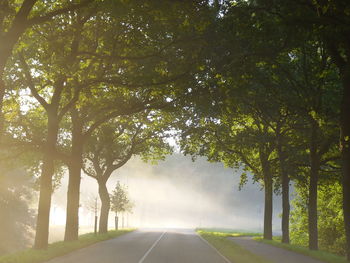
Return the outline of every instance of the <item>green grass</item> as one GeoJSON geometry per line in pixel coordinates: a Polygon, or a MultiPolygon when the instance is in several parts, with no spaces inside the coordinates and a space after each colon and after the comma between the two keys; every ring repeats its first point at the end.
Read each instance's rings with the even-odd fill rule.
{"type": "Polygon", "coordinates": [[[347,261],[345,257],[340,256],[324,251],[318,251],[310,250],[306,247],[295,245],[290,244],[286,244],[279,242],[280,238],[277,237],[276,239],[272,240],[265,240],[260,237],[255,237],[254,239],[260,242],[282,248],[302,254],[325,262],[332,263],[349,263],[349,261],[347,261]]]}
{"type": "Polygon", "coordinates": [[[50,259],[67,254],[75,250],[86,247],[95,243],[113,238],[129,232],[133,231],[133,229],[128,230],[110,231],[106,234],[94,235],[94,233],[90,233],[79,236],[79,241],[65,242],[61,241],[50,244],[47,250],[43,250],[27,249],[13,254],[2,256],[0,258],[0,263],[39,263],[44,262],[50,259]]]}
{"type": "Polygon", "coordinates": [[[261,233],[253,232],[247,232],[244,230],[223,229],[220,228],[200,228],[196,229],[197,233],[199,231],[209,232],[211,233],[226,234],[227,237],[232,236],[234,237],[245,236],[259,237],[263,235],[261,233]]]}
{"type": "Polygon", "coordinates": [[[200,229],[198,229],[197,232],[199,234],[218,250],[219,252],[232,262],[247,263],[255,262],[258,263],[270,263],[270,261],[256,255],[245,249],[233,242],[226,238],[232,236],[246,235],[249,233],[236,233],[233,231],[219,232],[215,230],[211,231],[200,229]]]}

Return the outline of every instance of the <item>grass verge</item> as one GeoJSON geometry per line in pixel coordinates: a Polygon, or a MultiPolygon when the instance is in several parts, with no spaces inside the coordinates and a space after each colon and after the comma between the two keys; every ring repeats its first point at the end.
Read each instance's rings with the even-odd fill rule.
{"type": "Polygon", "coordinates": [[[253,232],[247,232],[244,230],[223,229],[220,228],[200,228],[196,229],[197,233],[199,231],[209,232],[211,233],[226,234],[227,237],[231,236],[234,237],[246,236],[259,237],[263,235],[261,233],[253,232]]]}
{"type": "Polygon", "coordinates": [[[127,230],[109,231],[108,233],[96,235],[93,233],[84,234],[80,236],[78,241],[66,242],[61,241],[50,244],[47,250],[42,250],[28,249],[14,253],[15,254],[5,255],[0,257],[0,263],[41,263],[56,257],[64,255],[78,249],[83,248],[98,242],[114,238],[123,234],[133,231],[133,229],[129,229],[127,230]]]}
{"type": "Polygon", "coordinates": [[[332,263],[349,263],[349,261],[347,261],[345,257],[340,256],[324,251],[316,251],[310,250],[306,247],[295,245],[289,244],[285,244],[275,240],[265,240],[260,237],[253,238],[257,241],[267,244],[282,248],[308,256],[325,262],[332,263]]]}
{"type": "Polygon", "coordinates": [[[226,232],[209,231],[198,229],[197,232],[199,234],[219,251],[223,255],[232,262],[249,263],[253,262],[260,263],[270,263],[270,261],[256,255],[245,249],[233,242],[226,238],[232,236],[246,235],[249,233],[236,233],[232,231],[226,232]]]}

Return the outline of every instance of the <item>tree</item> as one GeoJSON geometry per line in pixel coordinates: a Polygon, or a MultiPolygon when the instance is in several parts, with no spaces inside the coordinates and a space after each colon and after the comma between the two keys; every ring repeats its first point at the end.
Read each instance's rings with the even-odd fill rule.
{"type": "MultiPolygon", "coordinates": [[[[293,122],[296,116],[301,114],[304,119],[304,125],[310,127],[310,134],[305,134],[298,138],[307,138],[309,146],[311,161],[310,180],[310,247],[317,249],[317,189],[318,173],[321,168],[329,159],[336,158],[336,155],[329,156],[328,151],[333,151],[336,131],[332,122],[337,112],[326,100],[330,100],[335,104],[338,97],[337,86],[338,82],[334,80],[334,68],[330,65],[328,57],[320,43],[319,39],[310,37],[305,45],[305,33],[291,40],[281,30],[286,28],[281,23],[281,18],[277,16],[275,12],[269,12],[264,4],[244,1],[237,2],[224,4],[224,15],[218,26],[217,34],[224,44],[213,50],[217,58],[211,58],[210,76],[218,76],[222,86],[238,86],[243,92],[234,87],[226,88],[231,100],[235,95],[238,99],[234,103],[228,104],[232,114],[243,108],[248,112],[259,117],[261,122],[275,133],[276,154],[280,166],[279,171],[282,176],[283,213],[282,226],[284,234],[283,241],[288,242],[289,181],[286,168],[294,165],[287,164],[283,149],[291,142],[281,142],[286,139],[281,136],[281,130],[298,132],[295,128],[286,126],[281,128],[280,116],[274,113],[289,113],[288,122],[293,122]],[[320,127],[317,123],[321,120],[327,124],[320,127]],[[304,102],[302,107],[298,106],[297,100],[304,102]],[[244,101],[242,106],[239,100],[244,101]],[[250,108],[243,105],[247,103],[250,108]],[[276,103],[276,94],[278,99],[276,103]]],[[[209,78],[203,78],[203,82],[209,83],[213,89],[220,89],[220,84],[216,84],[209,78]]],[[[223,99],[222,105],[227,107],[227,100],[223,99]]],[[[289,28],[288,32],[294,30],[289,28]]]]}
{"type": "MultiPolygon", "coordinates": [[[[273,176],[276,170],[276,165],[274,159],[274,148],[275,146],[270,127],[264,123],[260,116],[251,112],[251,104],[246,104],[251,98],[241,101],[242,97],[234,96],[231,95],[230,84],[222,82],[220,87],[214,87],[212,95],[217,96],[210,96],[212,107],[208,110],[204,109],[192,108],[187,117],[186,126],[182,127],[183,131],[181,143],[183,151],[189,154],[196,155],[207,156],[209,161],[221,161],[228,166],[233,168],[244,167],[244,170],[252,172],[256,181],[260,181],[264,187],[265,195],[264,232],[264,238],[268,239],[272,239],[272,216],[273,176]]],[[[208,100],[205,93],[204,96],[198,100],[202,102],[208,100]]],[[[246,178],[246,174],[242,173],[242,183],[246,178]]],[[[236,94],[233,90],[232,94],[236,94]]]]}
{"type": "Polygon", "coordinates": [[[338,130],[334,121],[338,113],[337,109],[334,107],[335,102],[339,100],[338,83],[334,78],[335,72],[331,64],[327,62],[327,55],[318,47],[310,43],[297,50],[292,51],[288,54],[293,54],[294,58],[287,63],[278,67],[287,81],[287,85],[299,102],[290,109],[304,118],[301,138],[309,146],[305,150],[309,151],[309,161],[307,165],[309,168],[309,196],[308,200],[309,224],[309,247],[312,249],[318,249],[318,236],[317,223],[318,219],[317,212],[317,191],[320,174],[322,166],[326,165],[329,161],[336,160],[338,156],[336,149],[338,130]]]}
{"type": "Polygon", "coordinates": [[[10,0],[3,0],[0,5],[0,81],[0,113],[0,134],[3,130],[2,113],[3,101],[6,90],[6,86],[4,80],[5,76],[4,74],[6,65],[14,50],[16,45],[19,41],[20,37],[24,34],[26,30],[36,25],[45,23],[57,16],[68,13],[83,7],[92,2],[92,0],[88,0],[77,3],[73,3],[69,1],[64,1],[59,4],[52,5],[54,4],[47,5],[47,3],[41,3],[36,0],[23,0],[20,4],[18,1],[10,0]]]}
{"type": "Polygon", "coordinates": [[[116,186],[112,193],[111,200],[112,207],[112,211],[114,211],[116,215],[116,228],[118,228],[118,213],[129,212],[131,212],[133,208],[133,204],[129,198],[126,186],[121,185],[119,181],[118,181],[116,186]]]}
{"type": "Polygon", "coordinates": [[[193,51],[193,45],[201,44],[200,37],[206,26],[201,19],[196,22],[198,10],[206,12],[206,5],[201,2],[197,3],[189,3],[184,6],[170,1],[165,2],[161,5],[155,1],[150,1],[141,6],[133,1],[120,3],[106,3],[106,6],[101,5],[101,12],[105,14],[95,26],[99,30],[102,47],[98,52],[79,52],[82,56],[87,55],[101,59],[106,65],[102,67],[103,75],[96,77],[96,80],[86,84],[85,89],[86,93],[80,95],[86,98],[82,101],[82,105],[77,105],[71,110],[72,132],[72,147],[69,164],[69,180],[67,204],[67,218],[65,240],[69,241],[78,239],[78,222],[79,192],[83,147],[92,132],[105,122],[111,119],[127,115],[131,115],[146,109],[157,109],[173,105],[176,98],[189,92],[186,86],[193,80],[191,74],[196,68],[196,59],[201,50],[193,51]],[[194,20],[193,24],[186,24],[189,18],[194,20]],[[94,101],[91,95],[98,96],[94,101]],[[145,13],[145,8],[150,11],[145,13]],[[94,104],[98,107],[90,107],[94,104]],[[139,23],[141,17],[143,22],[139,23]],[[142,42],[142,49],[139,48],[142,42]],[[183,41],[187,41],[185,46],[183,41]]]}
{"type": "Polygon", "coordinates": [[[127,163],[132,156],[142,156],[146,159],[160,159],[171,150],[168,144],[164,140],[166,136],[164,134],[169,123],[163,124],[165,115],[160,120],[157,118],[163,114],[152,111],[146,111],[132,116],[119,118],[111,120],[100,127],[91,137],[87,143],[84,154],[84,160],[83,171],[89,176],[97,180],[99,187],[99,195],[102,203],[100,214],[99,233],[103,233],[107,232],[108,222],[108,218],[110,207],[110,198],[106,184],[113,172],[127,163]]]}
{"type": "MultiPolygon", "coordinates": [[[[288,213],[288,206],[287,202],[289,197],[285,190],[289,187],[287,182],[289,181],[288,174],[292,174],[289,170],[300,170],[308,166],[308,174],[304,173],[308,179],[302,178],[309,182],[309,218],[310,248],[317,249],[317,191],[319,176],[323,166],[339,157],[336,152],[337,134],[336,124],[334,121],[337,115],[337,109],[333,106],[339,98],[337,87],[338,83],[335,77],[335,71],[327,59],[327,55],[313,43],[306,44],[299,49],[290,50],[286,55],[282,53],[269,63],[264,64],[264,71],[268,78],[265,77],[265,81],[255,75],[254,80],[264,85],[269,85],[269,89],[264,91],[267,98],[265,105],[259,104],[255,107],[259,114],[275,133],[276,139],[276,150],[280,165],[280,170],[282,177],[282,186],[283,210],[288,213]],[[296,156],[291,158],[284,155],[283,150],[286,146],[296,156]],[[266,107],[271,99],[275,101],[273,106],[269,106],[270,110],[266,107]],[[274,114],[280,111],[281,116],[274,114]],[[305,162],[305,158],[309,159],[309,162],[305,162]],[[283,177],[286,182],[283,186],[283,177]]],[[[288,233],[288,218],[283,211],[282,231],[288,233]]],[[[283,235],[282,240],[289,240],[288,235],[283,235]]],[[[294,176],[294,180],[300,180],[299,176],[294,176]]],[[[262,100],[253,99],[257,102],[262,100]]]]}
{"type": "Polygon", "coordinates": [[[94,233],[97,234],[98,215],[98,211],[99,207],[98,197],[90,196],[85,203],[85,207],[86,207],[88,211],[92,212],[94,215],[94,233]]]}
{"type": "MultiPolygon", "coordinates": [[[[16,71],[10,75],[13,81],[8,85],[17,85],[21,90],[29,89],[31,94],[44,113],[44,118],[37,116],[40,121],[45,123],[45,128],[46,136],[30,143],[36,146],[43,152],[42,165],[42,169],[40,179],[40,193],[35,242],[34,247],[40,249],[47,247],[51,196],[53,190],[52,181],[55,170],[55,162],[58,158],[56,148],[59,135],[59,127],[61,122],[67,113],[78,100],[80,91],[83,87],[76,84],[80,68],[87,74],[89,69],[81,68],[75,63],[77,46],[79,44],[81,35],[75,32],[80,32],[90,15],[83,17],[68,19],[61,21],[56,20],[57,26],[62,30],[52,31],[49,27],[39,32],[33,32],[23,37],[26,41],[27,46],[23,48],[26,52],[19,50],[15,57],[13,63],[18,63],[22,71],[16,71]],[[71,22],[71,27],[65,31],[60,23],[65,23],[69,24],[71,22]],[[35,53],[34,46],[46,52],[39,54],[35,53]],[[58,36],[64,36],[65,41],[62,42],[58,36]],[[48,42],[44,41],[48,38],[57,40],[48,42]],[[56,54],[56,56],[48,56],[48,54],[56,54]],[[28,57],[23,54],[26,53],[28,57]]],[[[30,110],[24,111],[30,119],[33,115],[29,114],[35,110],[30,107],[30,110]]],[[[34,125],[37,123],[28,121],[26,123],[34,125]]],[[[24,127],[24,132],[31,129],[28,127],[24,127]]]]}
{"type": "MultiPolygon", "coordinates": [[[[324,250],[341,255],[346,255],[346,244],[344,224],[344,220],[342,210],[342,191],[340,183],[321,180],[319,185],[318,202],[318,207],[319,219],[318,223],[319,229],[319,246],[321,250],[324,250]]],[[[304,246],[308,246],[308,224],[307,201],[307,186],[298,182],[296,190],[297,195],[293,202],[293,210],[291,214],[291,226],[292,232],[291,236],[294,244],[304,246]]],[[[337,182],[340,178],[340,170],[339,168],[337,179],[337,182]]]]}
{"type": "MultiPolygon", "coordinates": [[[[0,240],[0,254],[9,253],[19,249],[23,249],[30,244],[30,241],[32,237],[31,232],[34,225],[34,214],[30,207],[30,201],[33,197],[32,193],[33,191],[33,183],[29,175],[24,175],[25,171],[24,167],[21,169],[7,166],[7,169],[4,169],[5,166],[3,160],[0,179],[0,211],[1,215],[0,220],[0,230],[2,234],[0,240]]],[[[19,161],[15,164],[18,165],[19,161]]]]}
{"type": "Polygon", "coordinates": [[[186,84],[192,80],[191,75],[196,63],[195,56],[201,52],[200,39],[208,23],[198,12],[207,12],[207,1],[197,1],[184,4],[175,3],[171,1],[164,2],[160,5],[157,1],[147,1],[140,6],[135,1],[105,2],[89,6],[90,0],[75,4],[56,4],[57,10],[36,2],[38,1],[23,1],[17,14],[13,7],[17,2],[5,2],[1,15],[5,36],[14,31],[17,35],[11,45],[5,45],[4,61],[9,59],[15,43],[22,34],[22,44],[15,50],[16,57],[12,57],[6,81],[12,87],[16,86],[14,82],[25,91],[29,87],[33,96],[44,110],[47,119],[43,118],[47,123],[45,139],[34,144],[44,152],[42,175],[42,182],[35,247],[44,249],[47,245],[50,199],[52,188],[52,178],[55,166],[54,161],[60,159],[68,165],[71,174],[68,195],[66,240],[77,239],[80,176],[83,142],[102,123],[118,116],[136,113],[145,109],[164,107],[165,102],[169,103],[179,91],[187,91],[186,84]],[[91,90],[99,90],[108,105],[102,112],[100,106],[94,114],[86,112],[86,105],[96,105],[89,97],[91,90]],[[61,133],[60,127],[62,121],[66,122],[68,112],[71,116],[71,133],[61,133]],[[68,154],[57,149],[57,141],[66,149],[71,147],[68,154]],[[52,10],[41,17],[34,15],[48,9],[52,10]],[[39,23],[33,29],[25,31],[26,27],[39,23]],[[119,105],[117,109],[113,108],[113,103],[119,105]],[[19,64],[21,71],[15,71],[19,64]],[[12,24],[8,22],[12,19],[15,14],[12,24]],[[51,23],[43,23],[51,19],[51,23]],[[66,157],[72,157],[72,162],[66,157]],[[84,94],[80,93],[84,87],[84,94]]]}
{"type": "MultiPolygon", "coordinates": [[[[337,67],[338,73],[338,77],[342,85],[339,89],[342,95],[342,99],[337,105],[340,112],[340,122],[339,127],[341,131],[340,139],[341,143],[342,169],[342,174],[344,221],[347,240],[347,251],[348,259],[350,259],[350,156],[350,125],[347,119],[350,114],[350,77],[349,62],[350,46],[349,39],[346,37],[349,33],[349,22],[350,18],[348,2],[335,0],[326,2],[316,1],[311,3],[307,1],[290,2],[278,1],[271,2],[262,0],[263,1],[236,1],[232,7],[232,10],[236,10],[241,13],[249,14],[253,14],[254,20],[258,22],[258,28],[264,31],[273,28],[284,32],[284,38],[282,34],[279,43],[286,43],[281,47],[298,47],[303,46],[299,43],[304,43],[316,37],[320,48],[324,48],[328,54],[332,59],[332,63],[337,67]]],[[[262,40],[266,40],[266,36],[258,39],[262,40]]]]}

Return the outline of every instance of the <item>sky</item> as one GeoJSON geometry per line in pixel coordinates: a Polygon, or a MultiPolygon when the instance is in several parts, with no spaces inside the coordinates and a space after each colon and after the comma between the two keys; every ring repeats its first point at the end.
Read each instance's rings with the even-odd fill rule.
{"type": "MultiPolygon", "coordinates": [[[[159,161],[157,165],[146,163],[137,158],[133,158],[123,167],[112,174],[107,186],[111,194],[118,180],[123,184],[127,185],[130,197],[135,206],[132,213],[124,216],[124,226],[142,228],[153,228],[157,227],[164,228],[194,228],[198,227],[215,228],[225,228],[249,231],[262,231],[263,223],[263,213],[264,195],[259,183],[252,183],[251,178],[240,192],[239,187],[239,171],[224,167],[221,163],[209,163],[203,158],[198,158],[194,163],[190,157],[179,154],[169,156],[163,161],[159,161]]],[[[82,175],[80,221],[81,229],[93,228],[94,216],[93,209],[97,195],[97,184],[94,179],[82,175]]],[[[53,194],[53,208],[51,212],[51,225],[64,225],[65,215],[67,180],[66,175],[62,180],[62,186],[53,194]]],[[[274,196],[274,219],[273,224],[274,232],[280,233],[280,226],[281,200],[280,196],[274,196]]],[[[114,214],[110,213],[109,225],[111,229],[114,225],[114,214]]]]}

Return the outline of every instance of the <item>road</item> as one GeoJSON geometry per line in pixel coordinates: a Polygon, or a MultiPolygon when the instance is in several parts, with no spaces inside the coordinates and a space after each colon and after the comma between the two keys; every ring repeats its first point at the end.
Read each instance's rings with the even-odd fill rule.
{"type": "Polygon", "coordinates": [[[226,259],[210,245],[192,230],[138,230],[124,235],[111,240],[104,241],[71,253],[67,255],[48,261],[47,263],[180,263],[226,263],[231,262],[226,259]]]}

